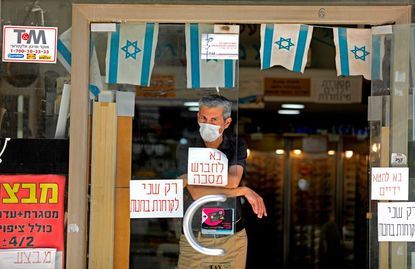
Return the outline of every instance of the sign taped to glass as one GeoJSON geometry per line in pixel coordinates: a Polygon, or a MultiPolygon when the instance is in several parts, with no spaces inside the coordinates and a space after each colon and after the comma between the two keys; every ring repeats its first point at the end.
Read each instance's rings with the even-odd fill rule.
{"type": "Polygon", "coordinates": [[[0,175],[0,249],[33,248],[52,248],[56,249],[56,258],[57,268],[63,268],[64,234],[64,207],[65,177],[60,175],[0,175]]]}
{"type": "Polygon", "coordinates": [[[228,181],[228,160],[225,154],[219,150],[210,148],[204,148],[190,147],[188,155],[188,184],[191,185],[219,186],[223,186],[227,185],[228,181]]]}
{"type": "Polygon", "coordinates": [[[56,58],[57,46],[57,37],[58,27],[43,27],[21,26],[13,26],[7,25],[3,27],[3,45],[2,62],[27,62],[50,63],[56,63],[57,57],[56,58]]]}

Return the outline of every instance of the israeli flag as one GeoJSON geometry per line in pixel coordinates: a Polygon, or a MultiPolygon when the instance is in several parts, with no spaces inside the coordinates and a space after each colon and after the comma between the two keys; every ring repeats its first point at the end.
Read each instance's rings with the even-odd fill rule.
{"type": "Polygon", "coordinates": [[[154,57],[157,44],[159,23],[140,23],[138,24],[117,24],[115,32],[111,32],[108,38],[108,42],[106,60],[106,82],[112,84],[121,83],[145,86],[149,86],[152,71],[154,64],[154,57]]]}
{"type": "Polygon", "coordinates": [[[96,50],[94,43],[94,41],[91,37],[90,56],[90,78],[89,76],[90,81],[89,86],[90,98],[94,100],[94,97],[99,95],[99,94],[103,89],[104,87],[102,78],[99,66],[96,50]]]}
{"type": "Polygon", "coordinates": [[[187,88],[207,88],[214,87],[231,88],[235,87],[235,78],[236,60],[201,59],[201,42],[202,34],[209,34],[214,33],[214,25],[210,24],[201,24],[191,23],[185,25],[186,46],[187,72],[187,88]]]}
{"type": "Polygon", "coordinates": [[[57,44],[57,51],[58,53],[57,58],[58,60],[69,73],[71,73],[71,28],[67,30],[58,37],[57,44]]]}
{"type": "Polygon", "coordinates": [[[335,59],[336,63],[337,75],[342,76],[363,75],[363,77],[369,80],[371,79],[372,48],[372,30],[370,29],[335,28],[333,28],[334,40],[336,51],[336,55],[335,59]]]}
{"type": "Polygon", "coordinates": [[[303,73],[307,62],[308,53],[313,31],[313,26],[298,24],[261,24],[261,46],[260,50],[261,60],[261,69],[267,69],[273,66],[278,65],[282,66],[291,71],[303,73]]]}
{"type": "MultiPolygon", "coordinates": [[[[100,71],[97,55],[93,39],[91,37],[90,56],[90,82],[89,86],[90,98],[93,99],[103,90],[103,83],[100,71]]],[[[71,74],[71,28],[67,30],[59,36],[57,44],[58,55],[58,59],[65,69],[71,74]]]]}
{"type": "Polygon", "coordinates": [[[383,80],[383,61],[385,54],[385,36],[383,35],[373,35],[372,38],[372,80],[383,80]]]}

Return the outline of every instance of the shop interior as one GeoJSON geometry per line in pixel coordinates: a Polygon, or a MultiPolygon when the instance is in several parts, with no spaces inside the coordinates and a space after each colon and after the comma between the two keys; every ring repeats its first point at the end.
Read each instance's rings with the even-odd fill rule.
{"type": "MultiPolygon", "coordinates": [[[[369,229],[375,226],[368,224],[369,212],[376,207],[376,203],[369,204],[369,164],[378,153],[380,144],[372,144],[369,133],[380,136],[381,130],[370,125],[368,113],[368,97],[372,95],[389,95],[391,81],[369,81],[360,76],[343,78],[336,75],[333,35],[331,27],[336,25],[315,25],[305,74],[295,73],[278,66],[265,70],[260,69],[260,24],[240,24],[240,43],[236,87],[219,91],[234,102],[232,127],[240,138],[248,142],[249,154],[243,184],[255,189],[265,200],[269,217],[258,220],[247,205],[244,210],[249,241],[247,268],[322,268],[328,245],[338,256],[338,268],[368,268],[370,263],[395,264],[389,255],[393,250],[383,257],[374,229],[369,243],[369,229]],[[316,85],[326,96],[307,96],[316,85]],[[285,108],[291,103],[301,107],[285,108]],[[344,90],[348,90],[347,97],[341,95],[344,90]]],[[[186,88],[186,61],[184,23],[171,24],[161,23],[151,86],[146,88],[124,84],[104,85],[105,90],[129,91],[136,93],[132,151],[132,179],[172,179],[178,176],[176,149],[186,135],[197,133],[196,111],[186,103],[195,102],[204,94],[216,92],[214,88],[193,90],[186,88]]],[[[71,83],[71,75],[61,63],[51,64],[7,63],[0,63],[0,138],[13,138],[16,149],[10,156],[2,155],[0,170],[4,173],[53,173],[69,175],[69,114],[66,118],[66,129],[60,137],[56,135],[57,123],[64,84],[71,83]]],[[[179,254],[178,239],[181,233],[181,219],[131,219],[129,268],[162,269],[175,268],[179,254]]],[[[0,1],[2,25],[56,26],[60,35],[72,26],[73,3],[128,3],[145,2],[151,4],[155,1],[90,1],[19,0],[15,1],[0,1]]],[[[382,13],[381,24],[410,22],[411,11],[390,19],[390,13],[377,11],[357,19],[346,7],[334,11],[334,18],[351,16],[354,23],[363,21],[377,24],[376,16],[382,13]]],[[[107,40],[108,32],[91,32],[91,40],[95,46],[103,81],[105,77],[107,40]]],[[[331,14],[321,9],[316,19],[329,23],[331,14]]],[[[80,241],[76,238],[73,242],[83,244],[90,232],[87,225],[80,241]]],[[[278,4],[271,1],[248,1],[247,5],[278,4]]],[[[344,1],[347,6],[357,5],[360,10],[369,10],[355,1],[344,1]]],[[[385,3],[392,11],[402,0],[395,3],[385,3]]],[[[140,12],[136,13],[140,21],[147,16],[153,16],[140,12]]],[[[248,22],[256,22],[257,18],[247,13],[248,22]]],[[[368,28],[368,25],[341,25],[347,27],[368,28]]],[[[376,1],[368,1],[364,5],[372,5],[375,11],[376,1]]],[[[388,65],[386,60],[383,74],[389,74],[388,65]]],[[[224,3],[201,1],[210,5],[221,5],[224,3]]],[[[122,20],[112,19],[107,21],[127,22],[132,18],[122,20]]],[[[337,4],[326,1],[328,5],[337,8],[337,4]]],[[[190,17],[208,21],[204,16],[190,17]]],[[[197,5],[194,1],[178,1],[197,5]]],[[[182,17],[170,21],[181,22],[182,17]]],[[[405,255],[397,255],[406,262],[405,255]]],[[[190,20],[187,12],[183,18],[190,20]]],[[[258,22],[264,19],[258,14],[258,22]]],[[[87,244],[79,247],[89,249],[87,244]]],[[[90,192],[80,198],[89,197],[90,192]]],[[[341,23],[347,20],[336,20],[341,23]]]]}
{"type": "MultiPolygon", "coordinates": [[[[239,137],[246,140],[249,150],[246,174],[242,182],[257,191],[264,198],[269,213],[267,218],[259,220],[253,215],[249,207],[245,208],[247,229],[249,241],[247,268],[263,267],[296,268],[321,268],[322,259],[326,257],[322,250],[324,244],[337,249],[343,268],[365,268],[367,261],[367,225],[366,214],[368,206],[368,160],[369,142],[367,114],[367,100],[370,93],[370,81],[356,77],[360,102],[338,103],[305,101],[295,102],[291,96],[279,97],[268,95],[262,84],[267,78],[273,78],[277,81],[298,81],[323,77],[331,81],[337,81],[334,58],[335,52],[331,28],[315,28],[312,38],[308,65],[304,74],[297,74],[280,67],[265,71],[260,69],[259,55],[257,50],[260,46],[259,25],[240,25],[239,91],[237,95],[221,88],[221,93],[238,103],[232,117],[238,120],[232,125],[239,137]],[[290,115],[278,113],[287,102],[304,105],[299,114],[290,115]]],[[[153,75],[154,82],[150,88],[136,88],[136,109],[133,127],[133,179],[170,178],[177,176],[176,161],[176,148],[185,137],[197,133],[196,112],[188,101],[196,102],[204,94],[213,93],[216,89],[185,90],[185,52],[179,50],[184,41],[184,25],[161,25],[153,75]]],[[[177,239],[181,232],[179,219],[131,220],[130,268],[174,268],[177,262],[179,248],[177,239]]]]}
{"type": "MultiPolygon", "coordinates": [[[[366,213],[368,209],[368,181],[369,125],[367,119],[367,100],[370,93],[370,82],[360,77],[356,79],[359,102],[326,102],[298,101],[290,96],[276,96],[264,89],[263,78],[275,79],[269,83],[292,81],[298,86],[304,78],[310,84],[315,77],[325,78],[329,81],[337,81],[334,62],[335,52],[331,28],[323,27],[314,29],[306,72],[300,75],[278,67],[261,72],[259,55],[260,39],[259,25],[240,25],[240,57],[238,64],[239,85],[229,92],[220,90],[235,102],[233,127],[239,136],[247,141],[249,153],[244,184],[253,188],[265,198],[269,216],[262,220],[256,219],[247,207],[246,211],[247,229],[249,241],[247,268],[263,267],[272,268],[320,268],[322,232],[327,223],[333,223],[339,232],[341,244],[341,252],[344,268],[366,268],[368,241],[366,213]],[[304,105],[297,115],[278,114],[284,104],[295,102],[304,105]]],[[[186,73],[186,62],[184,30],[184,24],[161,24],[151,88],[144,88],[127,85],[109,85],[107,90],[135,91],[136,101],[133,134],[133,179],[152,179],[173,178],[177,176],[175,151],[182,138],[184,129],[190,132],[197,131],[196,112],[185,105],[185,101],[197,101],[203,94],[210,93],[216,89],[194,91],[185,89],[186,73]]],[[[59,110],[57,100],[62,92],[63,84],[69,81],[69,74],[60,66],[49,72],[45,65],[27,64],[2,64],[2,71],[0,103],[4,112],[0,113],[1,137],[34,138],[53,138],[59,110]]],[[[131,221],[130,268],[166,269],[175,267],[178,256],[178,236],[181,231],[179,219],[144,219],[131,221]]],[[[106,33],[91,33],[95,43],[102,75],[105,76],[106,33]]]]}

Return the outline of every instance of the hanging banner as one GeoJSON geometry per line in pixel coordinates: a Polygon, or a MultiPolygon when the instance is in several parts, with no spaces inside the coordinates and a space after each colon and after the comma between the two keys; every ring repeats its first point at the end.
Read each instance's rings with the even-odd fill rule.
{"type": "Polygon", "coordinates": [[[260,51],[261,59],[261,69],[267,69],[276,65],[280,65],[292,71],[303,73],[305,68],[308,56],[308,52],[311,41],[313,29],[313,26],[298,24],[261,24],[261,47],[260,51]]]}
{"type": "Polygon", "coordinates": [[[141,218],[183,218],[183,180],[130,180],[130,219],[141,218]]]}
{"type": "Polygon", "coordinates": [[[0,249],[31,248],[53,248],[57,250],[56,257],[57,268],[63,268],[64,234],[64,205],[65,183],[65,177],[58,175],[0,175],[0,249]]]}
{"type": "Polygon", "coordinates": [[[56,63],[57,41],[57,37],[58,27],[42,27],[20,26],[13,26],[7,25],[3,27],[3,45],[2,62],[26,62],[49,63],[56,63]]]}
{"type": "Polygon", "coordinates": [[[336,58],[335,56],[337,75],[340,76],[345,76],[362,75],[369,80],[371,79],[372,50],[372,29],[361,29],[345,28],[339,27],[341,28],[333,28],[333,36],[336,49],[336,58]]]}
{"type": "Polygon", "coordinates": [[[154,60],[158,37],[159,27],[159,23],[138,23],[132,24],[122,23],[116,25],[116,32],[111,32],[108,36],[108,41],[106,59],[106,83],[113,84],[122,84],[122,83],[135,85],[146,86],[150,86],[150,80],[154,65],[154,60]]]}
{"type": "Polygon", "coordinates": [[[231,88],[235,87],[236,76],[236,60],[222,59],[202,59],[201,55],[202,47],[202,34],[210,34],[214,32],[214,24],[203,24],[189,23],[185,25],[186,51],[186,56],[187,62],[186,66],[187,82],[187,88],[208,88],[212,87],[231,88]]]}
{"type": "Polygon", "coordinates": [[[190,147],[188,154],[188,168],[187,179],[189,185],[222,186],[227,185],[228,181],[228,160],[225,154],[219,150],[210,148],[204,148],[190,147]]]}

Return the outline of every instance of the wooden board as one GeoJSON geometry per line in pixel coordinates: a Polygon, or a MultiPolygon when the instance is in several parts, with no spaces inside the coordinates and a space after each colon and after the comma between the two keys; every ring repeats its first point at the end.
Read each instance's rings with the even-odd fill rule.
{"type": "Polygon", "coordinates": [[[115,226],[114,249],[114,269],[120,269],[129,268],[130,236],[129,196],[129,183],[131,178],[132,146],[132,117],[120,116],[118,118],[117,131],[117,147],[116,170],[115,208],[115,226]]]}
{"type": "Polygon", "coordinates": [[[91,168],[91,191],[90,220],[89,255],[89,268],[98,268],[102,269],[107,268],[113,268],[114,238],[114,204],[115,196],[114,192],[115,182],[116,135],[117,128],[116,107],[116,103],[102,103],[94,102],[93,118],[91,168]]]}

